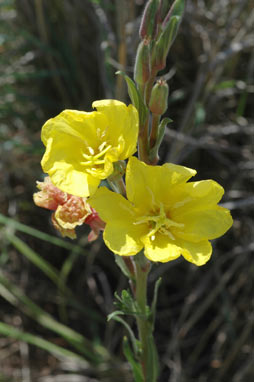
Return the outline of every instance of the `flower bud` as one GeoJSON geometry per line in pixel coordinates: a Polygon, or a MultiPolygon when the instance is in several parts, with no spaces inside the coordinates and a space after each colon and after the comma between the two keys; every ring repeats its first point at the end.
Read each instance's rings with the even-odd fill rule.
{"type": "Polygon", "coordinates": [[[184,10],[184,0],[175,0],[163,22],[162,27],[162,31],[158,41],[156,41],[152,59],[152,71],[159,71],[163,69],[166,65],[166,59],[169,51],[174,41],[177,34],[184,10]]]}
{"type": "Polygon", "coordinates": [[[158,15],[158,22],[161,24],[165,18],[170,8],[170,6],[171,0],[160,0],[159,10],[158,15]]]}
{"type": "Polygon", "coordinates": [[[157,33],[157,21],[159,5],[159,0],[149,0],[145,8],[141,23],[139,34],[140,34],[140,38],[143,39],[148,38],[153,39],[156,37],[157,33]]]}
{"type": "Polygon", "coordinates": [[[141,85],[145,84],[148,80],[150,75],[150,55],[149,40],[145,39],[141,41],[138,47],[135,64],[134,71],[134,79],[137,83],[141,85]]]}
{"type": "Polygon", "coordinates": [[[164,114],[167,109],[168,105],[168,97],[169,89],[167,83],[163,80],[159,80],[154,86],[152,89],[151,95],[149,103],[149,108],[152,113],[157,115],[161,115],[164,114]]]}
{"type": "Polygon", "coordinates": [[[171,17],[175,16],[182,17],[183,13],[184,13],[185,1],[186,0],[175,0],[171,7],[170,8],[163,22],[163,27],[167,27],[166,26],[170,20],[171,17]]]}

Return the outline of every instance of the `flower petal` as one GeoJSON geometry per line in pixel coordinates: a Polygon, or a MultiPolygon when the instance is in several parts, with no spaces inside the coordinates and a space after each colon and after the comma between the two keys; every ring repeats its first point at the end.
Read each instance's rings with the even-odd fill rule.
{"type": "Polygon", "coordinates": [[[105,243],[110,250],[116,254],[123,256],[131,256],[136,254],[142,250],[143,245],[139,238],[144,234],[143,227],[140,226],[136,227],[132,221],[126,221],[120,220],[122,221],[116,222],[108,223],[104,231],[103,236],[105,243]]]}
{"type": "Polygon", "coordinates": [[[128,163],[126,173],[126,190],[128,199],[137,206],[144,206],[145,210],[155,204],[160,204],[160,202],[168,202],[169,196],[169,190],[174,186],[181,183],[185,183],[188,179],[196,174],[196,171],[185,167],[167,163],[161,166],[150,166],[134,157],[131,157],[128,163]]]}
{"type": "Polygon", "coordinates": [[[177,258],[181,255],[181,248],[175,243],[171,240],[170,240],[168,236],[159,233],[155,236],[154,240],[151,240],[150,237],[146,236],[142,238],[145,248],[144,253],[147,258],[152,261],[157,262],[166,262],[171,261],[177,258]]]}
{"type": "Polygon", "coordinates": [[[117,222],[121,220],[133,220],[135,214],[134,213],[132,204],[121,195],[111,191],[105,187],[100,187],[93,196],[89,198],[88,202],[98,213],[100,217],[103,221],[107,223],[116,220],[117,222]]]}
{"type": "Polygon", "coordinates": [[[101,100],[93,102],[92,106],[95,108],[105,116],[107,117],[108,123],[108,139],[114,147],[119,147],[119,160],[123,160],[134,154],[136,151],[137,142],[139,126],[139,119],[137,109],[132,105],[127,106],[123,103],[119,101],[113,100],[101,100]],[[124,142],[124,145],[121,143],[124,142]]]}
{"type": "Polygon", "coordinates": [[[224,189],[216,182],[212,180],[204,180],[202,181],[194,182],[190,182],[176,187],[170,192],[169,197],[171,205],[171,211],[174,217],[179,216],[187,211],[195,210],[199,210],[213,207],[220,201],[224,193],[224,189]]]}
{"type": "Polygon", "coordinates": [[[41,134],[41,138],[45,146],[47,146],[48,139],[55,137],[68,144],[67,140],[75,137],[77,142],[78,139],[81,146],[82,144],[82,148],[87,147],[97,147],[98,141],[98,128],[100,128],[103,132],[106,128],[107,120],[103,114],[95,112],[86,112],[74,110],[65,110],[55,117],[50,119],[43,125],[41,134]]]}
{"type": "MultiPolygon", "coordinates": [[[[180,229],[173,227],[172,232],[176,237],[181,238],[195,242],[205,239],[211,240],[221,236],[232,226],[233,222],[231,215],[229,210],[222,207],[216,206],[211,209],[208,204],[207,209],[189,211],[188,209],[180,215],[177,216],[177,221],[184,224],[184,227],[180,229]]],[[[171,217],[176,220],[174,216],[171,217]]]]}
{"type": "Polygon", "coordinates": [[[47,150],[42,161],[42,167],[44,171],[48,173],[50,177],[53,184],[58,188],[63,191],[73,195],[83,197],[87,197],[93,194],[96,190],[100,182],[100,179],[95,178],[88,174],[82,171],[82,169],[76,170],[72,164],[61,161],[61,159],[55,157],[55,163],[53,155],[50,162],[46,160],[47,156],[47,150]]]}
{"type": "Polygon", "coordinates": [[[132,204],[121,195],[111,191],[105,187],[101,187],[97,191],[89,200],[89,204],[97,211],[101,219],[107,223],[103,235],[105,243],[111,251],[119,255],[128,256],[134,255],[140,251],[143,247],[140,237],[144,235],[147,228],[143,225],[134,225],[135,215],[132,204]]]}
{"type": "Polygon", "coordinates": [[[200,266],[204,265],[210,258],[212,253],[212,247],[209,241],[208,240],[204,240],[196,243],[184,241],[181,241],[182,250],[182,254],[185,259],[190,262],[196,264],[194,265],[200,266]]]}

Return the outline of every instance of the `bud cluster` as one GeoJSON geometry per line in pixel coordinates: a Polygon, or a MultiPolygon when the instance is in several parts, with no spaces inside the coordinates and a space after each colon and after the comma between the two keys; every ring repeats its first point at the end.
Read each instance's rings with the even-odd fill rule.
{"type": "Polygon", "coordinates": [[[141,40],[137,52],[134,70],[134,79],[137,85],[138,91],[145,105],[152,114],[152,121],[149,121],[149,116],[146,112],[146,119],[143,126],[140,127],[140,146],[144,146],[143,152],[147,151],[149,162],[154,164],[158,159],[158,154],[159,144],[162,139],[162,133],[165,129],[165,124],[160,124],[160,118],[167,111],[169,89],[165,80],[159,79],[156,83],[156,77],[160,71],[164,69],[166,65],[166,58],[177,34],[184,10],[185,0],[177,0],[173,1],[167,0],[148,0],[147,4],[144,11],[139,32],[141,40]]]}
{"type": "Polygon", "coordinates": [[[140,84],[142,80],[144,84],[148,79],[149,68],[154,77],[157,73],[157,72],[165,68],[166,62],[166,58],[177,34],[178,29],[181,21],[184,9],[184,0],[175,0],[171,6],[170,5],[168,0],[149,0],[145,8],[142,19],[139,33],[140,35],[141,41],[139,46],[135,65],[134,76],[135,81],[140,84]]]}

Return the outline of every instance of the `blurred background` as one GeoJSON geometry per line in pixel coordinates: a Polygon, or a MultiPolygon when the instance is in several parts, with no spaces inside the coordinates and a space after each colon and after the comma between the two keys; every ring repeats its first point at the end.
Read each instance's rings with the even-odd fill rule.
{"type": "MultiPolygon", "coordinates": [[[[114,73],[120,69],[132,76],[136,48],[139,42],[138,29],[145,0],[0,0],[0,249],[0,382],[118,382],[133,381],[122,351],[122,340],[125,330],[118,322],[106,322],[106,316],[114,310],[114,291],[129,287],[114,261],[114,257],[105,247],[101,238],[89,245],[86,227],[79,227],[77,240],[62,239],[55,231],[50,222],[50,212],[37,207],[33,203],[32,195],[36,190],[36,180],[44,179],[40,164],[44,148],[40,140],[40,129],[44,122],[66,108],[90,111],[93,100],[113,97],[129,103],[125,82],[114,73]]],[[[162,73],[169,81],[170,90],[168,115],[174,122],[169,125],[161,150],[161,162],[169,161],[197,169],[196,180],[212,178],[222,184],[226,191],[222,204],[231,210],[235,224],[225,236],[213,242],[214,253],[209,263],[200,269],[182,260],[154,265],[149,278],[149,297],[157,277],[162,276],[155,333],[161,366],[160,382],[249,382],[254,380],[253,354],[254,350],[253,312],[254,250],[254,198],[253,194],[254,172],[254,9],[252,0],[188,0],[184,19],[167,61],[167,69],[162,73]]]]}

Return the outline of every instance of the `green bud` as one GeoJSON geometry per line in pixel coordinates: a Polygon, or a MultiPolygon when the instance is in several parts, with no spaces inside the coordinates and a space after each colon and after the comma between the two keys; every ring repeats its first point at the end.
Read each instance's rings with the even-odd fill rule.
{"type": "Polygon", "coordinates": [[[141,41],[138,47],[135,64],[134,71],[134,79],[137,83],[141,85],[145,84],[148,80],[150,75],[150,53],[149,40],[145,39],[141,41]]]}
{"type": "Polygon", "coordinates": [[[163,22],[163,27],[166,27],[168,23],[169,22],[171,17],[176,16],[182,17],[183,13],[184,13],[185,1],[186,0],[175,0],[168,12],[168,13],[163,22]]]}
{"type": "Polygon", "coordinates": [[[163,69],[166,65],[166,59],[169,51],[176,37],[178,30],[182,17],[184,10],[184,0],[176,0],[173,4],[163,22],[162,27],[162,32],[155,46],[153,55],[152,60],[152,69],[159,71],[163,69]]]}
{"type": "Polygon", "coordinates": [[[168,97],[169,89],[167,84],[164,80],[160,79],[154,86],[152,89],[151,95],[149,103],[149,108],[150,110],[153,114],[160,115],[164,114],[167,109],[168,105],[168,97]]]}
{"type": "Polygon", "coordinates": [[[145,8],[142,19],[139,34],[141,39],[149,38],[152,39],[156,38],[157,32],[157,23],[159,4],[159,0],[149,0],[145,8]]]}
{"type": "Polygon", "coordinates": [[[169,0],[160,0],[159,13],[158,19],[159,23],[162,23],[166,16],[169,10],[171,1],[169,0]]]}

